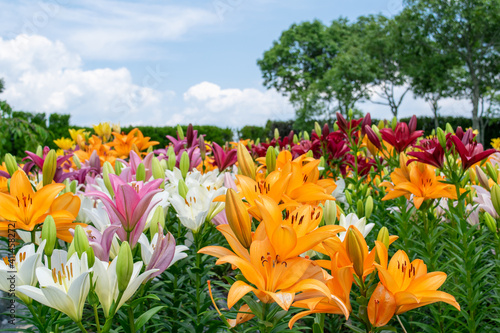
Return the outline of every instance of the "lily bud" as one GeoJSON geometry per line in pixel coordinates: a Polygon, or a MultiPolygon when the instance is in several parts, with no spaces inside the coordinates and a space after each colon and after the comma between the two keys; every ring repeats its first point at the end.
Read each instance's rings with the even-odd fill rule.
{"type": "Polygon", "coordinates": [[[79,225],[78,224],[75,228],[74,236],[73,240],[74,246],[75,251],[77,252],[79,257],[81,258],[81,255],[88,249],[89,245],[88,239],[83,228],[79,225]]]}
{"type": "Polygon", "coordinates": [[[390,244],[389,232],[387,228],[386,227],[382,227],[379,231],[377,238],[377,242],[378,241],[384,244],[386,248],[388,248],[390,244]]]}
{"type": "Polygon", "coordinates": [[[357,215],[359,216],[363,216],[364,214],[364,205],[362,200],[360,199],[358,199],[357,204],[357,215]]]}
{"type": "Polygon", "coordinates": [[[488,174],[495,183],[498,183],[498,173],[497,171],[490,162],[487,162],[486,165],[486,170],[488,174]]]}
{"type": "Polygon", "coordinates": [[[381,129],[385,128],[385,124],[386,125],[384,120],[380,120],[378,124],[377,123],[377,128],[380,129],[381,129]]]}
{"type": "Polygon", "coordinates": [[[280,136],[279,131],[276,127],[274,130],[274,139],[277,140],[278,140],[280,136]]]}
{"type": "Polygon", "coordinates": [[[43,158],[43,147],[40,145],[38,145],[35,154],[36,152],[36,155],[42,158],[43,158]]]}
{"type": "Polygon", "coordinates": [[[347,203],[350,205],[352,205],[352,197],[349,191],[345,191],[344,194],[346,198],[347,203]]]}
{"type": "Polygon", "coordinates": [[[500,216],[500,186],[496,184],[494,184],[491,189],[491,199],[494,207],[498,215],[499,214],[500,216]]]}
{"type": "Polygon", "coordinates": [[[391,127],[393,131],[395,130],[398,122],[396,117],[393,117],[392,121],[391,122],[391,127]]]}
{"type": "Polygon", "coordinates": [[[77,155],[73,155],[72,158],[75,165],[78,170],[81,169],[81,163],[79,157],[77,155]]]}
{"type": "Polygon", "coordinates": [[[180,140],[183,140],[185,138],[183,130],[180,124],[178,124],[177,127],[177,135],[180,140]]]}
{"type": "Polygon", "coordinates": [[[485,212],[484,215],[485,223],[489,230],[494,233],[496,234],[497,232],[497,223],[495,219],[487,212],[485,212]]]}
{"type": "Polygon", "coordinates": [[[157,157],[153,157],[152,162],[152,174],[154,179],[164,179],[165,177],[165,171],[161,165],[160,162],[157,157]]]}
{"type": "Polygon", "coordinates": [[[45,219],[42,228],[41,238],[46,241],[44,250],[45,254],[49,257],[52,255],[57,237],[57,232],[55,222],[51,215],[48,215],[45,219]]]}
{"type": "Polygon", "coordinates": [[[187,194],[189,189],[183,179],[180,179],[178,183],[178,192],[181,197],[185,199],[186,199],[187,194]]]}
{"type": "Polygon", "coordinates": [[[364,239],[362,235],[355,227],[351,226],[347,231],[346,240],[345,238],[347,255],[353,264],[354,271],[358,277],[363,277],[364,268],[365,252],[367,251],[364,239]]]}
{"type": "Polygon", "coordinates": [[[163,230],[165,227],[165,216],[163,208],[161,205],[157,206],[155,210],[152,218],[150,222],[150,227],[149,227],[151,239],[152,239],[155,234],[158,233],[159,227],[160,225],[163,230]]]}
{"type": "Polygon", "coordinates": [[[274,147],[270,146],[269,146],[266,153],[266,164],[267,172],[268,174],[272,172],[276,169],[276,152],[274,147]]]}
{"type": "Polygon", "coordinates": [[[476,166],[475,170],[476,172],[476,176],[478,181],[481,185],[483,187],[488,190],[490,189],[489,184],[488,178],[480,166],[476,166]]]}
{"type": "Polygon", "coordinates": [[[384,326],[391,320],[394,315],[397,306],[395,298],[393,294],[380,282],[372,294],[368,303],[367,311],[369,320],[372,325],[376,327],[380,327],[384,326]]]}
{"type": "Polygon", "coordinates": [[[228,189],[226,195],[225,207],[228,223],[239,241],[245,248],[249,249],[252,242],[251,223],[251,219],[247,209],[241,199],[237,192],[232,189],[228,189]]]}
{"type": "Polygon", "coordinates": [[[45,186],[51,184],[55,175],[56,170],[57,166],[57,156],[55,150],[51,149],[49,152],[46,156],[43,166],[42,170],[43,178],[43,186],[45,186]]]}
{"type": "Polygon", "coordinates": [[[314,127],[314,129],[317,135],[320,136],[321,136],[322,131],[321,127],[318,122],[315,122],[314,127]]]}
{"type": "Polygon", "coordinates": [[[314,156],[312,151],[310,150],[305,154],[307,158],[308,157],[313,157],[314,156]]]}
{"type": "Polygon", "coordinates": [[[260,143],[260,138],[257,138],[256,142],[255,140],[255,145],[259,145],[260,143]]]}
{"type": "Polygon", "coordinates": [[[326,200],[324,205],[323,212],[324,221],[326,225],[331,225],[335,224],[337,217],[337,205],[335,201],[333,200],[326,200]]]}
{"type": "Polygon", "coordinates": [[[133,259],[130,246],[128,242],[124,241],[121,245],[119,250],[116,267],[116,272],[118,284],[118,288],[119,292],[124,292],[128,286],[133,272],[133,259]]]}
{"type": "Polygon", "coordinates": [[[304,130],[303,135],[304,140],[309,141],[310,139],[310,137],[307,131],[305,131],[304,130]]]}
{"type": "Polygon", "coordinates": [[[110,162],[106,161],[103,165],[103,169],[102,167],[103,173],[103,177],[104,183],[107,189],[111,196],[112,197],[114,197],[114,191],[111,183],[109,178],[109,174],[114,174],[114,172],[113,167],[112,167],[110,162]]]}
{"type": "Polygon", "coordinates": [[[323,168],[325,168],[326,165],[324,156],[321,156],[320,159],[320,163],[319,161],[318,167],[323,168]]]}
{"type": "Polygon", "coordinates": [[[323,127],[322,132],[323,137],[325,137],[325,138],[329,135],[330,131],[329,127],[327,123],[325,123],[323,127]]]}
{"type": "Polygon", "coordinates": [[[237,158],[239,170],[240,170],[242,175],[249,177],[252,179],[255,179],[256,171],[255,164],[251,156],[245,146],[240,142],[238,143],[237,152],[237,158]]]}
{"type": "Polygon", "coordinates": [[[136,172],[136,180],[139,181],[145,181],[146,175],[145,165],[141,162],[138,166],[136,172]]]}
{"type": "Polygon", "coordinates": [[[200,154],[203,161],[206,159],[206,148],[204,138],[201,134],[198,140],[199,141],[198,143],[200,151],[200,154]]]}
{"type": "Polygon", "coordinates": [[[161,161],[160,159],[160,164],[164,171],[166,171],[168,168],[167,161],[166,159],[162,159],[161,161]]]}
{"type": "Polygon", "coordinates": [[[86,250],[88,266],[90,268],[92,268],[95,262],[95,254],[92,247],[89,246],[86,250]]]}
{"type": "Polygon", "coordinates": [[[119,176],[121,173],[123,168],[123,164],[121,162],[117,161],[115,161],[114,170],[115,170],[115,174],[119,176]]]}
{"type": "Polygon", "coordinates": [[[170,146],[167,151],[167,155],[168,159],[167,162],[167,166],[168,170],[172,171],[176,165],[176,157],[174,149],[172,146],[170,146]]]}
{"type": "Polygon", "coordinates": [[[439,127],[437,129],[437,137],[439,142],[443,149],[446,149],[446,135],[444,131],[439,127]]]}
{"type": "Polygon", "coordinates": [[[295,145],[298,144],[299,140],[297,135],[295,133],[293,137],[293,142],[295,145]]]}
{"type": "Polygon", "coordinates": [[[365,215],[366,219],[369,219],[373,211],[373,208],[374,204],[372,196],[368,196],[365,203],[365,215]]]}
{"type": "Polygon", "coordinates": [[[8,152],[5,156],[4,160],[6,165],[7,170],[10,176],[12,176],[18,169],[19,168],[17,163],[14,157],[9,153],[8,152]]]}
{"type": "Polygon", "coordinates": [[[334,123],[333,128],[334,131],[338,131],[339,129],[338,123],[336,123],[338,122],[334,123]]]}
{"type": "Polygon", "coordinates": [[[74,243],[73,242],[71,243],[70,244],[68,248],[67,255],[67,259],[71,258],[72,255],[76,252],[75,249],[74,243]]]}
{"type": "Polygon", "coordinates": [[[181,156],[180,162],[179,164],[179,168],[184,179],[186,178],[188,171],[189,173],[190,162],[188,153],[185,151],[184,151],[181,156]]]}
{"type": "Polygon", "coordinates": [[[450,123],[446,123],[446,134],[450,133],[454,133],[454,131],[450,123]]]}

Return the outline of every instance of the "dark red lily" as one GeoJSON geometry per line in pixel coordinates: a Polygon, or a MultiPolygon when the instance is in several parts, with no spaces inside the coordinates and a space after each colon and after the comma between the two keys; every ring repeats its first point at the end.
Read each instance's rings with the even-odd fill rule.
{"type": "Polygon", "coordinates": [[[495,149],[489,149],[484,151],[482,144],[476,142],[468,143],[468,139],[465,135],[461,141],[458,136],[454,135],[451,138],[456,150],[460,156],[463,170],[466,170],[476,163],[479,162],[493,154],[497,152],[495,149]],[[463,144],[465,140],[467,143],[463,144]]]}
{"type": "Polygon", "coordinates": [[[413,116],[408,124],[399,121],[394,132],[391,128],[385,128],[380,130],[381,135],[384,140],[394,147],[398,153],[405,151],[406,148],[416,142],[418,138],[422,136],[424,131],[422,130],[416,130],[416,116],[413,116]]]}
{"type": "Polygon", "coordinates": [[[380,139],[369,125],[365,125],[364,130],[364,131],[368,138],[371,143],[380,150],[382,149],[382,147],[380,139]]]}
{"type": "Polygon", "coordinates": [[[212,148],[214,159],[214,163],[218,168],[220,172],[233,165],[237,160],[237,153],[236,149],[232,149],[226,152],[225,152],[223,148],[216,143],[214,142],[213,141],[212,148]]]}
{"type": "Polygon", "coordinates": [[[416,161],[434,166],[441,169],[444,164],[444,158],[445,152],[441,145],[437,139],[433,139],[429,140],[423,140],[418,147],[421,151],[417,152],[409,152],[406,154],[415,158],[411,159],[407,162],[407,165],[412,162],[416,161]]]}

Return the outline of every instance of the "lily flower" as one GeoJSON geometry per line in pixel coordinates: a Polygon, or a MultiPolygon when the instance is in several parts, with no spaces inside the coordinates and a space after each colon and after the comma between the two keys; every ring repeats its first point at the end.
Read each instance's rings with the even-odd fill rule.
{"type": "Polygon", "coordinates": [[[0,290],[11,294],[15,290],[16,296],[20,298],[24,303],[28,304],[32,301],[17,289],[23,285],[35,286],[38,282],[36,275],[36,269],[43,266],[42,261],[42,257],[45,244],[43,240],[38,249],[35,252],[35,244],[32,243],[24,246],[16,252],[15,261],[9,261],[9,257],[4,257],[2,261],[0,261],[0,290]],[[11,288],[13,282],[15,282],[15,288],[11,288]],[[15,273],[15,277],[13,278],[13,273],[15,273]]]}
{"type": "Polygon", "coordinates": [[[223,148],[218,145],[217,143],[213,142],[212,144],[212,148],[214,159],[214,163],[218,168],[220,173],[221,172],[222,172],[229,167],[235,164],[237,160],[237,153],[236,149],[232,149],[226,152],[225,152],[223,148]]]}
{"type": "Polygon", "coordinates": [[[422,260],[416,259],[411,262],[405,252],[401,250],[395,253],[387,266],[388,257],[387,250],[383,245],[379,247],[377,252],[380,259],[380,264],[374,264],[378,271],[378,274],[381,282],[388,291],[393,294],[396,302],[396,307],[395,314],[399,315],[410,310],[436,302],[444,302],[450,304],[460,311],[460,306],[452,295],[437,290],[446,280],[447,275],[442,272],[437,272],[427,273],[427,267],[422,260]]]}
{"type": "Polygon", "coordinates": [[[151,209],[156,205],[157,201],[152,201],[154,195],[162,190],[158,188],[163,180],[159,179],[154,180],[145,184],[142,182],[137,182],[133,185],[126,183],[116,175],[110,174],[109,178],[115,194],[114,201],[109,198],[105,193],[96,191],[87,192],[86,195],[98,198],[102,201],[109,215],[112,224],[120,223],[121,227],[116,231],[122,241],[128,240],[133,248],[136,244],[145,226],[147,217],[151,209]]]}
{"type": "Polygon", "coordinates": [[[416,147],[422,151],[413,152],[409,152],[406,154],[415,158],[407,162],[408,164],[415,161],[431,165],[439,169],[443,168],[445,151],[437,139],[431,140],[426,140],[416,147]]]}
{"type": "MultiPolygon", "coordinates": [[[[50,150],[49,147],[45,147],[43,151],[43,158],[29,151],[24,151],[28,156],[22,160],[29,160],[29,162],[26,162],[23,169],[28,174],[32,167],[36,165],[40,171],[43,170],[43,166],[45,162],[46,157],[50,150]]],[[[57,183],[61,183],[64,179],[69,177],[72,173],[63,173],[63,166],[74,155],[72,154],[67,154],[63,156],[58,156],[56,162],[56,171],[53,180],[57,183]]]]}
{"type": "MultiPolygon", "coordinates": [[[[346,231],[351,225],[355,226],[361,233],[365,238],[373,228],[375,224],[373,223],[366,224],[366,218],[364,217],[360,219],[355,213],[351,213],[346,216],[342,213],[339,220],[339,225],[343,227],[346,231]]],[[[345,236],[345,232],[341,232],[339,235],[339,240],[343,241],[345,236]]]]}
{"type": "Polygon", "coordinates": [[[385,128],[380,130],[380,133],[384,141],[388,142],[399,153],[403,152],[409,146],[415,143],[417,139],[423,135],[424,131],[422,130],[416,130],[417,122],[416,116],[413,116],[408,124],[400,122],[396,125],[396,129],[394,131],[390,128],[385,128]]]}
{"type": "MultiPolygon", "coordinates": [[[[17,170],[11,178],[10,189],[10,194],[0,193],[0,216],[8,221],[0,221],[0,235],[6,234],[8,227],[9,221],[15,222],[15,228],[27,231],[32,231],[38,225],[42,223],[49,214],[54,218],[56,225],[60,222],[62,223],[75,220],[75,216],[69,211],[65,210],[59,203],[68,198],[56,199],[57,194],[64,189],[65,185],[61,184],[50,184],[35,192],[31,183],[23,170],[17,170]],[[56,204],[52,210],[51,207],[55,202],[56,204]]],[[[73,206],[76,207],[76,201],[73,206]]]]}
{"type": "MultiPolygon", "coordinates": [[[[116,256],[112,262],[102,261],[96,258],[93,268],[94,273],[93,276],[92,283],[95,283],[95,291],[98,297],[106,318],[111,314],[109,312],[113,303],[118,301],[119,292],[116,269],[118,256],[116,256]]],[[[143,273],[139,275],[143,264],[142,262],[136,262],[133,266],[133,270],[128,284],[116,309],[117,310],[128,300],[132,297],[141,284],[148,279],[151,275],[157,271],[156,269],[151,270],[147,270],[143,273]]]]}
{"type": "Polygon", "coordinates": [[[33,286],[24,285],[18,288],[20,292],[33,299],[47,306],[55,309],[66,314],[75,322],[81,322],[83,309],[90,287],[87,255],[84,251],[80,259],[75,252],[68,261],[67,258],[67,251],[55,250],[52,256],[52,270],[45,267],[40,267],[36,269],[36,275],[40,284],[40,289],[33,286]]]}
{"type": "Polygon", "coordinates": [[[147,270],[157,269],[158,270],[149,277],[152,279],[165,271],[169,267],[179,260],[188,256],[183,251],[190,249],[186,246],[182,245],[176,246],[176,242],[171,233],[164,235],[162,227],[160,225],[158,233],[156,233],[150,243],[146,235],[142,234],[139,240],[141,247],[141,255],[147,270]]]}
{"type": "Polygon", "coordinates": [[[455,188],[452,185],[443,183],[444,179],[442,176],[436,176],[435,172],[432,166],[418,162],[408,165],[409,173],[408,178],[405,178],[404,171],[398,168],[391,174],[391,179],[394,185],[389,182],[384,182],[380,185],[386,187],[388,192],[382,200],[389,200],[405,195],[409,200],[411,195],[413,195],[413,203],[418,210],[425,200],[432,199],[448,198],[456,200],[457,196],[455,188]]]}
{"type": "Polygon", "coordinates": [[[460,157],[462,165],[462,169],[466,170],[475,164],[483,160],[493,154],[497,152],[495,149],[489,149],[484,151],[482,144],[475,142],[470,143],[468,142],[463,142],[466,140],[466,136],[461,140],[456,136],[452,136],[451,139],[460,157]]]}

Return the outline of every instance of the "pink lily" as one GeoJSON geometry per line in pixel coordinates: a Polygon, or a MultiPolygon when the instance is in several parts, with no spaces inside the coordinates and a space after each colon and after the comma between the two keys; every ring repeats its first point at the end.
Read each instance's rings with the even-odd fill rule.
{"type": "Polygon", "coordinates": [[[163,190],[159,189],[162,179],[157,179],[145,184],[141,181],[131,185],[125,182],[118,176],[110,174],[110,181],[115,195],[112,201],[105,193],[98,191],[91,191],[85,194],[97,198],[102,201],[110,218],[111,224],[122,224],[116,232],[122,241],[127,240],[133,248],[134,247],[143,231],[147,217],[152,208],[160,201],[158,200],[153,200],[153,196],[163,190]]]}
{"type": "Polygon", "coordinates": [[[218,167],[220,173],[226,169],[234,164],[237,160],[237,158],[236,149],[232,149],[226,152],[225,152],[223,148],[217,144],[218,143],[213,142],[212,146],[215,165],[218,167]]]}

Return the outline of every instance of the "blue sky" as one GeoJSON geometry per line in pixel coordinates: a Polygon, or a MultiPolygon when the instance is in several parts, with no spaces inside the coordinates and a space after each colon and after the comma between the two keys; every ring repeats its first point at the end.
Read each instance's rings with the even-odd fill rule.
{"type": "MultiPolygon", "coordinates": [[[[128,124],[173,125],[177,123],[211,124],[232,127],[241,127],[245,125],[264,125],[267,119],[291,119],[294,112],[287,99],[275,91],[264,89],[256,61],[291,24],[316,19],[328,23],[341,16],[354,20],[361,15],[378,14],[393,15],[401,9],[401,0],[304,1],[226,0],[192,1],[115,1],[101,0],[71,1],[67,0],[15,1],[0,0],[0,77],[5,77],[7,90],[1,97],[18,109],[51,113],[70,113],[74,124],[89,125],[103,120],[128,124]]],[[[410,93],[405,100],[400,116],[431,113],[424,100],[415,100],[410,93]]],[[[464,101],[446,100],[442,104],[442,112],[468,115],[470,107],[464,101]]],[[[368,102],[356,106],[379,118],[391,116],[388,108],[368,102]]]]}

